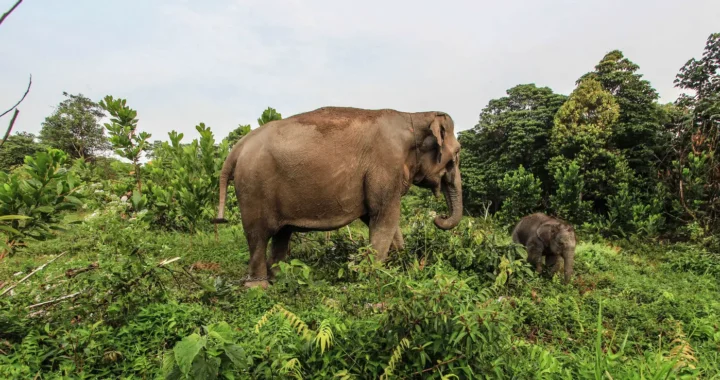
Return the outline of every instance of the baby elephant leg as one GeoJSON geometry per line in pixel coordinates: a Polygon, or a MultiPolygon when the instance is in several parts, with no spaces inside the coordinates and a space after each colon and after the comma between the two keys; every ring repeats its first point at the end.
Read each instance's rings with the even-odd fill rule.
{"type": "Polygon", "coordinates": [[[546,265],[549,270],[551,276],[558,272],[560,268],[560,257],[559,255],[551,254],[546,257],[546,265]]]}
{"type": "Polygon", "coordinates": [[[528,253],[528,261],[534,266],[537,273],[541,273],[542,271],[543,249],[543,244],[535,239],[534,239],[529,241],[526,248],[528,253]]]}

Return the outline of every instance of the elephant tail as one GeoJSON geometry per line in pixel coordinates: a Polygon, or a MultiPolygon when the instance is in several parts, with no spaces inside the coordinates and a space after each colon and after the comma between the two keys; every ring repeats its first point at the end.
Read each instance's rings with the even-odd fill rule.
{"type": "Polygon", "coordinates": [[[213,219],[213,223],[217,224],[222,223],[226,223],[229,221],[224,218],[225,206],[227,194],[227,189],[230,176],[236,166],[237,156],[233,151],[231,151],[225,161],[221,170],[219,181],[219,202],[217,218],[213,219]]]}

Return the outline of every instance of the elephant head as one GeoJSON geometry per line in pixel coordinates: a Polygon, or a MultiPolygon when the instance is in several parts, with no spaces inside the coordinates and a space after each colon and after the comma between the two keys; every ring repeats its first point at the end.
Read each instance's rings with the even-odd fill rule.
{"type": "Polygon", "coordinates": [[[538,229],[538,234],[545,242],[552,252],[561,256],[564,262],[564,269],[565,281],[569,283],[573,270],[576,243],[576,239],[574,229],[571,225],[563,223],[549,223],[542,226],[538,229]]]}
{"type": "Polygon", "coordinates": [[[454,122],[450,116],[441,112],[424,113],[420,126],[415,126],[418,130],[419,135],[418,148],[419,152],[418,163],[418,168],[412,182],[419,187],[432,189],[436,196],[444,195],[450,215],[445,217],[439,216],[435,218],[434,222],[437,227],[444,230],[448,230],[457,226],[461,220],[463,207],[462,196],[461,177],[459,167],[459,159],[461,146],[454,133],[454,122]]]}

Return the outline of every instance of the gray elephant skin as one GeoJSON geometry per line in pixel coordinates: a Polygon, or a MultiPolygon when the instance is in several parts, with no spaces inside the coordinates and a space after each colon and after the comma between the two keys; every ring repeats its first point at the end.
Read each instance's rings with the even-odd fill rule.
{"type": "Polygon", "coordinates": [[[524,217],[517,224],[512,233],[512,241],[525,246],[528,253],[528,261],[535,266],[537,272],[542,273],[542,260],[544,255],[546,267],[550,268],[550,273],[555,274],[559,269],[561,257],[564,262],[565,283],[569,282],[573,272],[575,253],[576,239],[573,226],[562,220],[540,213],[535,213],[524,217]]]}
{"type": "Polygon", "coordinates": [[[325,107],[265,124],[247,134],[230,151],[220,173],[219,208],[215,223],[223,223],[228,181],[233,180],[241,215],[242,223],[250,252],[248,287],[258,286],[267,287],[273,277],[272,264],[287,258],[291,233],[296,232],[336,230],[359,218],[368,225],[371,245],[376,252],[378,260],[385,262],[389,248],[402,249],[403,239],[399,229],[401,197],[406,194],[411,185],[432,189],[436,197],[443,193],[451,215],[435,217],[434,222],[439,229],[448,230],[458,225],[462,217],[462,194],[459,161],[460,144],[455,137],[453,119],[445,112],[401,112],[390,109],[371,110],[347,107],[325,107]],[[271,255],[266,259],[268,240],[272,240],[271,255]]]}

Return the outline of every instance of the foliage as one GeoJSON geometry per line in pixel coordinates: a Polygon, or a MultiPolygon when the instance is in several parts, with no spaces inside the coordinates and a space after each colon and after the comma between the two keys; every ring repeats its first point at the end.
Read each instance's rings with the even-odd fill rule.
{"type": "Polygon", "coordinates": [[[116,154],[131,161],[134,167],[133,174],[135,175],[138,192],[142,191],[141,169],[139,161],[143,152],[149,149],[149,145],[147,141],[152,135],[146,132],[136,133],[137,125],[137,112],[127,106],[125,99],[115,99],[109,95],[100,102],[100,106],[111,115],[111,123],[105,123],[105,128],[110,132],[110,142],[111,142],[116,154]]]}
{"type": "Polygon", "coordinates": [[[237,128],[230,132],[225,139],[231,147],[240,140],[240,139],[251,131],[251,125],[239,125],[237,128]]]}
{"type": "Polygon", "coordinates": [[[583,200],[584,180],[577,163],[573,160],[565,167],[558,168],[555,172],[555,181],[558,185],[555,194],[551,195],[550,199],[551,207],[558,216],[572,223],[579,224],[589,219],[592,210],[592,201],[583,200]]]}
{"type": "Polygon", "coordinates": [[[68,173],[64,165],[68,156],[60,150],[50,148],[45,152],[40,152],[33,156],[26,156],[25,165],[18,171],[12,174],[0,172],[0,208],[0,232],[3,236],[2,246],[0,246],[0,258],[13,251],[18,246],[23,245],[27,239],[44,240],[53,236],[53,230],[62,230],[59,226],[63,210],[76,210],[83,205],[82,196],[77,190],[81,184],[74,175],[68,173]]]}
{"type": "Polygon", "coordinates": [[[90,158],[110,148],[103,128],[98,122],[104,115],[101,106],[81,94],[73,95],[63,91],[63,95],[67,98],[60,103],[53,114],[45,118],[40,133],[40,139],[43,144],[65,151],[72,158],[84,157],[90,158]]]}
{"type": "Polygon", "coordinates": [[[533,174],[525,171],[522,165],[516,170],[505,174],[505,177],[499,182],[498,186],[505,197],[501,211],[499,214],[500,219],[511,223],[516,222],[522,217],[532,213],[537,210],[540,205],[541,197],[541,185],[540,180],[535,178],[533,174]]]}
{"type": "Polygon", "coordinates": [[[275,110],[274,108],[270,107],[266,108],[261,115],[261,117],[257,120],[259,125],[261,126],[269,122],[276,120],[280,120],[282,119],[282,115],[275,110]]]}
{"type": "Polygon", "coordinates": [[[7,139],[0,150],[0,168],[5,171],[10,171],[14,168],[23,164],[26,156],[32,156],[36,153],[45,150],[45,147],[35,141],[35,136],[32,134],[24,132],[18,132],[7,139]]]}
{"type": "Polygon", "coordinates": [[[491,100],[481,113],[479,122],[472,130],[459,132],[459,140],[464,148],[461,152],[464,203],[471,211],[478,211],[483,202],[492,202],[495,211],[500,210],[502,195],[497,185],[507,172],[515,170],[521,165],[541,181],[543,190],[547,192],[551,184],[551,179],[545,166],[550,156],[547,148],[555,114],[567,97],[556,93],[546,87],[537,87],[533,84],[522,84],[507,90],[507,96],[491,100]]]}
{"type": "Polygon", "coordinates": [[[158,158],[146,167],[148,177],[147,190],[143,196],[146,200],[144,205],[133,208],[139,211],[146,206],[150,212],[147,217],[153,217],[155,224],[165,228],[186,230],[193,232],[204,222],[211,219],[218,201],[219,187],[219,173],[229,150],[229,143],[226,139],[216,146],[212,131],[203,122],[196,126],[201,138],[187,144],[181,144],[184,134],[173,131],[169,132],[170,143],[165,142],[155,150],[158,158]]]}

